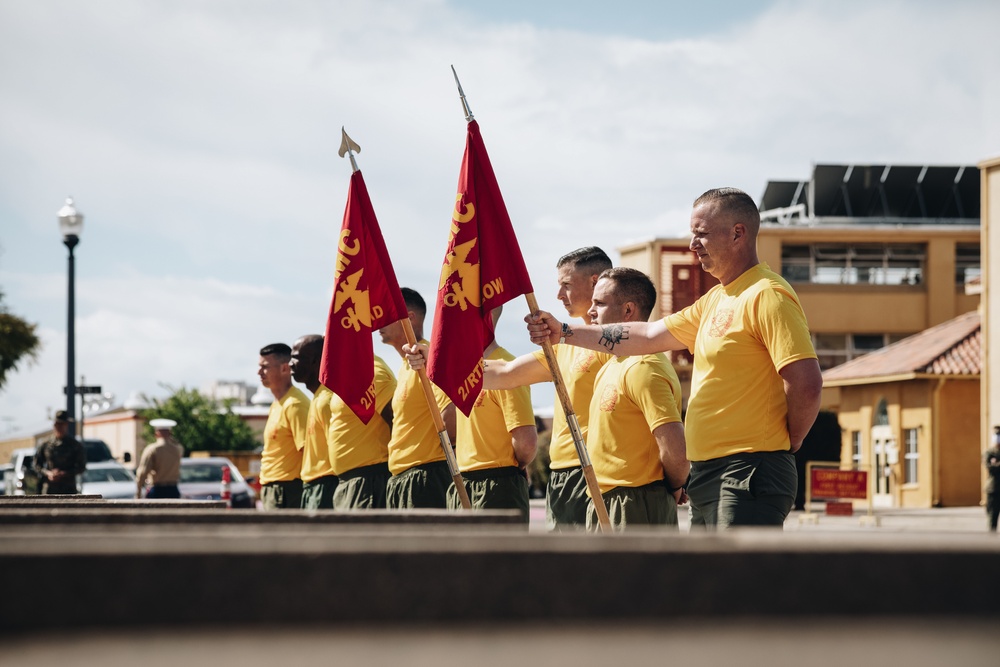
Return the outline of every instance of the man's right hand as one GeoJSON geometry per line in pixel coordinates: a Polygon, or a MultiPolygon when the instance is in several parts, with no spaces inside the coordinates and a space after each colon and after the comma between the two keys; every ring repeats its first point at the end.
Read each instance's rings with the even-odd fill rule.
{"type": "Polygon", "coordinates": [[[553,315],[545,311],[540,311],[535,315],[529,315],[524,318],[527,325],[529,336],[532,342],[538,345],[543,345],[546,340],[553,344],[558,344],[562,335],[562,323],[555,319],[553,315]]]}
{"type": "Polygon", "coordinates": [[[420,343],[416,343],[412,345],[408,344],[401,345],[401,349],[408,364],[412,370],[417,371],[425,367],[428,350],[428,346],[420,343]]]}

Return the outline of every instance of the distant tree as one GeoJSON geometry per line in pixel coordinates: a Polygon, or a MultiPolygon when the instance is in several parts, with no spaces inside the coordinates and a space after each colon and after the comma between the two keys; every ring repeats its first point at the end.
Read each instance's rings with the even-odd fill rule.
{"type": "MultiPolygon", "coordinates": [[[[176,421],[177,425],[173,430],[173,437],[185,447],[186,452],[197,451],[252,451],[260,446],[248,424],[231,410],[232,401],[226,401],[220,404],[195,390],[167,388],[174,393],[164,400],[152,399],[153,407],[140,412],[145,419],[167,418],[176,421]]],[[[156,440],[153,430],[147,423],[144,429],[144,435],[148,443],[156,440]]]]}
{"type": "Polygon", "coordinates": [[[5,384],[8,372],[15,370],[20,360],[26,358],[30,361],[36,360],[41,344],[36,332],[37,325],[29,323],[21,318],[8,312],[3,303],[4,294],[0,290],[0,390],[5,384]]]}

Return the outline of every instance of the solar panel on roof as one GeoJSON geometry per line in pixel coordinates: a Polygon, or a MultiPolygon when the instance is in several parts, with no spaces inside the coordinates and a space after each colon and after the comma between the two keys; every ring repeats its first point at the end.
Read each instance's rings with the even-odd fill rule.
{"type": "Polygon", "coordinates": [[[918,178],[924,168],[919,166],[891,166],[883,178],[882,186],[887,206],[886,215],[890,217],[912,217],[917,218],[926,216],[926,212],[921,210],[920,200],[917,195],[918,178]]]}
{"type": "MultiPolygon", "coordinates": [[[[822,216],[838,215],[832,212],[842,199],[841,187],[849,167],[842,165],[816,165],[813,174],[813,199],[814,215],[822,216]]],[[[839,215],[845,215],[842,211],[839,215]]],[[[840,210],[844,211],[842,205],[840,210]]]]}

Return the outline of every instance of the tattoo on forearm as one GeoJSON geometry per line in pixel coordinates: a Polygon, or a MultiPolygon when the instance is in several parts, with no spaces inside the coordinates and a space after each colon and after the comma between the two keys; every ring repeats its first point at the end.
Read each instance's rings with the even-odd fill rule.
{"type": "Polygon", "coordinates": [[[620,324],[613,324],[602,327],[602,335],[599,341],[600,345],[606,348],[609,352],[613,352],[614,349],[621,341],[629,338],[627,326],[620,324]]]}

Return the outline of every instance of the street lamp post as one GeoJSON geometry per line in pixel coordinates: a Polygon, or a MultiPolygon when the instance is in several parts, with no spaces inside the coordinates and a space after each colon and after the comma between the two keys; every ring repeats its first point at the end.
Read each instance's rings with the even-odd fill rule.
{"type": "Polygon", "coordinates": [[[84,216],[75,209],[72,198],[67,198],[65,205],[58,212],[59,227],[63,237],[63,242],[69,250],[68,261],[68,319],[67,342],[67,378],[66,391],[68,416],[75,422],[75,403],[76,399],[75,372],[75,294],[74,271],[74,249],[79,241],[79,237],[82,231],[84,216]]]}

